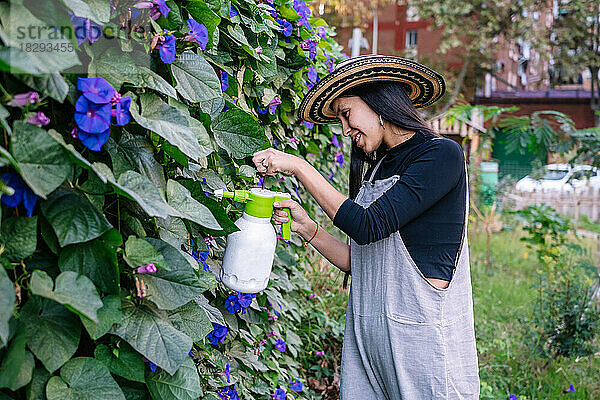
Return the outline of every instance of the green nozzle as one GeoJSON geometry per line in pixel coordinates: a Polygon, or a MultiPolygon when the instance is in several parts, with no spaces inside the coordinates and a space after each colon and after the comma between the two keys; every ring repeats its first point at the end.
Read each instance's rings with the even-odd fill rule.
{"type": "MultiPolygon", "coordinates": [[[[271,218],[273,211],[273,203],[277,201],[291,199],[291,197],[288,193],[276,192],[264,189],[254,188],[249,191],[243,190],[235,190],[234,192],[222,191],[222,197],[231,198],[237,202],[246,203],[244,212],[252,216],[262,218],[271,218]]],[[[282,236],[284,240],[290,240],[291,236],[291,213],[289,208],[284,208],[288,215],[289,221],[282,224],[282,236]]]]}

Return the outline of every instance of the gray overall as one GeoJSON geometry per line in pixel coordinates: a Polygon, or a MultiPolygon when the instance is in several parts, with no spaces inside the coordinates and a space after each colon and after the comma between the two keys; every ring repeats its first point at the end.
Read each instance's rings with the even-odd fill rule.
{"type": "MultiPolygon", "coordinates": [[[[465,239],[468,217],[468,193],[467,189],[467,212],[465,216],[464,229],[453,278],[447,289],[438,289],[425,278],[409,254],[399,233],[395,232],[387,238],[365,245],[351,241],[351,263],[352,279],[347,311],[341,365],[341,400],[396,399],[479,399],[478,363],[475,341],[468,243],[465,239]]],[[[364,181],[355,201],[366,208],[400,179],[399,175],[371,182],[382,161],[374,169],[368,181],[364,181]]]]}

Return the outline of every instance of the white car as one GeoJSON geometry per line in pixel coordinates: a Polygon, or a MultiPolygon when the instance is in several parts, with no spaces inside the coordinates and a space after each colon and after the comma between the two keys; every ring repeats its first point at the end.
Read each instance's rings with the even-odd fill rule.
{"type": "Polygon", "coordinates": [[[544,166],[543,175],[540,179],[534,179],[529,175],[518,181],[515,187],[517,191],[525,192],[548,191],[557,190],[571,193],[576,192],[578,193],[584,190],[589,185],[595,188],[600,188],[600,177],[598,168],[587,165],[574,165],[573,167],[569,164],[549,164],[544,166]]]}

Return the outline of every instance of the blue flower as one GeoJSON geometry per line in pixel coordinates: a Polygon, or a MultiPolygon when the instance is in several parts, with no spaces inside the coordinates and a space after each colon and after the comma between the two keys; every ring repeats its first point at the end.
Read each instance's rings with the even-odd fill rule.
{"type": "Polygon", "coordinates": [[[176,38],[172,35],[168,35],[159,37],[159,42],[157,46],[159,50],[159,54],[162,61],[166,64],[171,64],[175,59],[175,44],[176,38]]]}
{"type": "Polygon", "coordinates": [[[320,26],[317,31],[317,35],[322,38],[326,38],[327,34],[325,28],[326,27],[320,26]]]}
{"type": "Polygon", "coordinates": [[[336,147],[341,147],[341,145],[338,140],[337,136],[334,133],[332,136],[332,141],[331,139],[332,144],[336,147]]]}
{"type": "Polygon", "coordinates": [[[110,128],[104,131],[99,133],[90,133],[78,128],[78,136],[84,146],[93,151],[100,151],[102,146],[106,143],[110,135],[110,128]]]}
{"type": "Polygon", "coordinates": [[[312,66],[307,68],[307,78],[308,78],[310,82],[316,83],[318,80],[318,76],[315,67],[312,67],[312,66]]]}
{"type": "Polygon", "coordinates": [[[80,46],[85,40],[89,40],[90,43],[93,43],[101,37],[103,33],[103,29],[102,25],[97,24],[89,19],[76,16],[69,12],[72,25],[74,29],[74,33],[77,40],[77,44],[80,46]]]}
{"type": "Polygon", "coordinates": [[[109,129],[111,116],[111,103],[103,104],[97,104],[89,101],[84,95],[80,96],[75,105],[75,112],[74,119],[80,129],[88,133],[101,133],[109,129]]]}
{"type": "Polygon", "coordinates": [[[193,349],[192,347],[188,353],[189,356],[192,357],[193,357],[193,352],[192,354],[193,349]]]}
{"type": "Polygon", "coordinates": [[[511,400],[517,400],[517,396],[514,394],[510,394],[508,399],[511,400]]]}
{"type": "Polygon", "coordinates": [[[148,361],[149,363],[149,367],[152,372],[155,373],[157,369],[157,365],[150,361],[148,361]]]}
{"type": "Polygon", "coordinates": [[[311,14],[311,10],[309,8],[303,0],[294,0],[294,5],[293,7],[300,17],[298,25],[302,26],[303,24],[308,30],[312,30],[312,28],[309,23],[308,18],[311,14]]]}
{"type": "Polygon", "coordinates": [[[129,111],[131,103],[131,98],[128,96],[120,98],[116,102],[115,107],[112,111],[111,115],[115,118],[117,126],[123,126],[129,123],[131,119],[131,116],[129,111]]]}
{"type": "Polygon", "coordinates": [[[303,120],[303,124],[309,129],[312,129],[314,127],[314,123],[303,120]]]}
{"type": "Polygon", "coordinates": [[[20,176],[14,173],[6,173],[2,175],[1,180],[8,186],[15,190],[12,195],[3,194],[1,197],[3,203],[9,207],[17,207],[22,202],[27,212],[27,216],[31,218],[38,196],[28,187],[20,176]]]}
{"type": "Polygon", "coordinates": [[[236,295],[231,295],[226,299],[225,304],[225,308],[227,311],[231,313],[235,313],[241,309],[241,305],[239,304],[238,299],[236,295]]]}
{"type": "Polygon", "coordinates": [[[220,78],[222,90],[223,92],[227,90],[229,86],[228,73],[224,71],[220,71],[220,78]]]}
{"type": "Polygon", "coordinates": [[[309,39],[301,43],[301,49],[309,51],[309,58],[314,61],[315,58],[317,53],[317,43],[314,39],[309,39]]]}
{"type": "Polygon", "coordinates": [[[105,104],[111,102],[116,92],[114,88],[103,78],[98,77],[96,78],[78,78],[77,85],[77,89],[81,91],[84,97],[88,100],[96,104],[105,104]]]}
{"type": "Polygon", "coordinates": [[[166,5],[166,1],[164,0],[152,0],[158,7],[161,14],[166,17],[169,13],[170,12],[170,8],[166,5]]]}
{"type": "Polygon", "coordinates": [[[264,108],[258,108],[257,111],[259,114],[267,114],[268,110],[268,108],[266,107],[264,108]]]}
{"type": "Polygon", "coordinates": [[[283,339],[279,339],[276,341],[276,345],[275,347],[281,352],[285,352],[287,347],[286,343],[283,339]]]}
{"type": "Polygon", "coordinates": [[[243,309],[242,313],[243,315],[246,311],[246,307],[247,309],[251,304],[253,300],[256,296],[255,294],[241,293],[237,293],[237,299],[239,304],[242,308],[243,309]]]}
{"type": "Polygon", "coordinates": [[[230,370],[229,363],[227,363],[226,366],[225,370],[225,374],[227,379],[227,383],[231,383],[230,380],[230,370]]]}
{"type": "Polygon", "coordinates": [[[228,327],[213,322],[212,324],[213,328],[213,331],[209,333],[206,337],[212,345],[218,345],[220,341],[220,343],[224,343],[225,339],[226,336],[228,332],[228,327]]]}
{"type": "Polygon", "coordinates": [[[292,23],[291,23],[285,19],[281,18],[275,18],[276,23],[281,26],[281,32],[285,35],[283,36],[288,37],[292,35],[293,31],[293,27],[292,23]]]}
{"type": "Polygon", "coordinates": [[[284,389],[280,388],[277,388],[273,397],[274,400],[285,400],[286,398],[286,392],[284,389]]]}
{"type": "Polygon", "coordinates": [[[187,20],[188,27],[190,28],[190,35],[193,41],[199,44],[203,51],[205,49],[209,39],[208,35],[208,31],[205,25],[199,23],[192,18],[187,20]]]}
{"type": "Polygon", "coordinates": [[[231,18],[238,15],[239,13],[236,8],[232,5],[231,4],[230,11],[230,16],[231,18]]]}
{"type": "Polygon", "coordinates": [[[227,386],[222,388],[218,391],[218,395],[220,396],[221,400],[239,400],[239,397],[237,392],[234,386],[227,386]]]}
{"type": "Polygon", "coordinates": [[[340,167],[342,167],[344,163],[344,158],[343,153],[338,151],[335,155],[335,159],[339,166],[340,167]]]}
{"type": "Polygon", "coordinates": [[[296,381],[290,381],[289,386],[294,392],[299,392],[303,390],[303,383],[298,379],[294,380],[296,381]]]}

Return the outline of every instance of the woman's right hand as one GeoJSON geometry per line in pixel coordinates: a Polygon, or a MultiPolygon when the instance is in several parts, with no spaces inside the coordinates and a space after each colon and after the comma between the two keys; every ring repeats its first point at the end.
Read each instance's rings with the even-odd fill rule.
{"type": "Polygon", "coordinates": [[[316,222],[311,219],[301,205],[293,200],[279,200],[274,203],[273,221],[277,224],[281,224],[288,221],[289,217],[283,208],[289,208],[291,213],[291,230],[298,233],[300,235],[306,240],[310,238],[314,233],[316,229],[316,222]]]}

